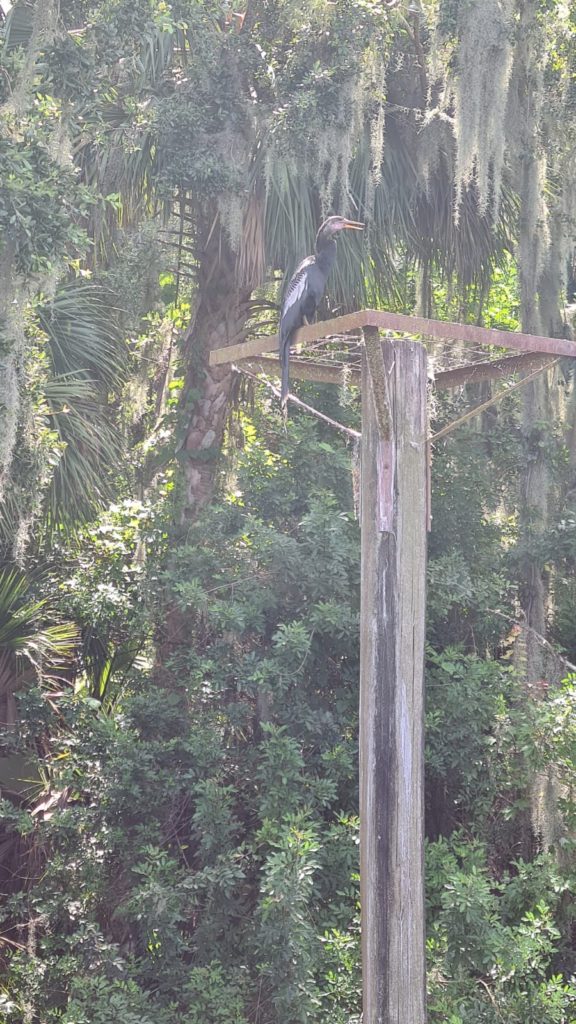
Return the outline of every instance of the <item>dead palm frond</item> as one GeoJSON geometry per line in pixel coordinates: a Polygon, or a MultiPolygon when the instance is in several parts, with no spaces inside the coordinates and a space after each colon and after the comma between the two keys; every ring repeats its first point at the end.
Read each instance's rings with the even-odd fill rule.
{"type": "Polygon", "coordinates": [[[247,286],[256,287],[263,282],[266,271],[266,249],[264,227],[264,201],[258,196],[253,194],[250,198],[244,214],[242,234],[237,264],[237,271],[239,282],[242,288],[247,286]]]}

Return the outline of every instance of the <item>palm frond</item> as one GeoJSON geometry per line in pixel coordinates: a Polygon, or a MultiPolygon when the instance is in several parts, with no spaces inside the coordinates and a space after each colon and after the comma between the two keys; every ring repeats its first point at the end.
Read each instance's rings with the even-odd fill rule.
{"type": "Polygon", "coordinates": [[[141,48],[140,61],[141,67],[140,88],[147,92],[152,92],[161,83],[166,72],[172,62],[174,53],[178,53],[180,62],[185,61],[187,37],[186,31],[178,26],[169,29],[156,25],[150,25],[141,40],[141,48]]]}
{"type": "MultiPolygon", "coordinates": [[[[320,216],[320,200],[312,182],[295,166],[279,160],[272,168],[267,179],[265,222],[266,248],[270,265],[282,267],[285,272],[284,281],[290,276],[296,265],[304,256],[312,251],[320,216]]],[[[339,244],[338,259],[330,279],[326,303],[328,308],[342,312],[364,306],[369,302],[378,305],[398,302],[399,286],[399,270],[394,258],[395,240],[390,229],[379,225],[362,236],[343,238],[339,244]]],[[[362,215],[364,201],[364,175],[367,158],[365,152],[360,151],[353,162],[350,172],[353,204],[362,215]]]]}
{"type": "Polygon", "coordinates": [[[315,201],[315,195],[311,182],[301,175],[296,167],[283,160],[273,160],[269,168],[266,185],[266,201],[264,218],[266,246],[268,261],[271,266],[284,268],[286,278],[291,275],[297,264],[313,247],[319,213],[319,207],[315,201]]]}
{"type": "Polygon", "coordinates": [[[34,10],[35,5],[33,0],[17,0],[6,16],[2,34],[3,38],[3,48],[8,52],[15,49],[27,47],[32,35],[34,10]]]}
{"type": "Polygon", "coordinates": [[[59,453],[47,493],[45,510],[49,532],[61,524],[69,528],[91,516],[110,496],[110,479],[119,462],[121,440],[109,408],[109,393],[116,394],[124,381],[127,365],[127,353],[116,326],[115,311],[111,309],[103,290],[91,284],[72,282],[59,290],[51,301],[40,306],[37,312],[38,323],[45,335],[51,375],[44,385],[44,397],[48,411],[50,425],[57,435],[59,453]]]}
{"type": "Polygon", "coordinates": [[[48,379],[35,383],[40,390],[38,399],[30,409],[38,418],[37,425],[23,437],[23,443],[16,452],[13,485],[7,492],[0,507],[0,545],[4,551],[17,550],[21,527],[29,529],[33,519],[36,536],[44,538],[61,526],[69,530],[93,515],[111,495],[110,481],[119,464],[121,437],[114,419],[111,403],[123,384],[128,364],[127,353],[116,327],[115,314],[107,302],[105,293],[93,285],[73,282],[58,291],[52,300],[36,308],[31,330],[37,346],[43,346],[48,358],[48,379]],[[27,437],[46,437],[46,422],[58,439],[47,456],[52,471],[48,480],[45,462],[39,467],[35,452],[27,448],[27,437]],[[31,465],[37,476],[37,501],[32,510],[26,496],[31,465]],[[29,504],[23,515],[22,500],[29,504]]]}
{"type": "MultiPolygon", "coordinates": [[[[505,181],[497,217],[480,213],[474,188],[470,188],[463,194],[458,221],[455,217],[454,198],[454,140],[449,125],[437,123],[418,129],[393,113],[387,118],[381,180],[373,194],[372,251],[379,262],[385,252],[386,257],[379,270],[385,273],[391,252],[404,251],[415,265],[432,264],[447,277],[455,276],[462,286],[480,282],[513,246],[514,228],[517,216],[515,196],[505,181]],[[436,155],[428,173],[424,173],[425,154],[431,148],[436,155]]],[[[367,177],[364,169],[357,167],[353,185],[359,190],[360,202],[364,200],[367,177]]]]}
{"type": "Polygon", "coordinates": [[[123,684],[128,674],[137,662],[145,642],[143,637],[136,637],[117,645],[105,640],[90,628],[83,633],[82,660],[84,669],[86,690],[89,695],[107,705],[111,703],[123,684]]]}
{"type": "Polygon", "coordinates": [[[156,142],[154,97],[162,91],[164,78],[177,53],[179,63],[186,63],[188,41],[184,30],[178,27],[168,29],[158,25],[149,25],[142,37],[139,57],[136,64],[137,75],[129,88],[140,98],[142,117],[135,123],[133,105],[126,103],[122,88],[94,98],[82,113],[82,133],[73,142],[74,157],[86,183],[95,187],[104,196],[114,194],[121,200],[117,206],[98,207],[93,216],[91,230],[98,251],[105,250],[108,243],[114,240],[114,234],[119,222],[125,228],[137,222],[144,214],[151,215],[164,206],[164,198],[158,195],[158,150],[156,142]]]}
{"type": "Polygon", "coordinates": [[[61,288],[50,302],[40,306],[37,312],[40,326],[47,338],[47,346],[54,376],[71,374],[83,374],[109,388],[115,388],[123,376],[126,359],[124,346],[119,337],[112,310],[104,292],[95,285],[72,283],[61,288]]]}
{"type": "Polygon", "coordinates": [[[43,621],[47,608],[47,600],[33,597],[30,590],[31,581],[24,573],[15,568],[0,569],[0,652],[26,658],[34,664],[38,664],[45,658],[60,660],[70,658],[78,641],[78,629],[73,623],[55,623],[47,624],[43,621]]]}
{"type": "Polygon", "coordinates": [[[62,454],[56,467],[48,490],[46,511],[49,528],[54,530],[59,523],[69,527],[88,518],[111,496],[110,482],[112,473],[119,466],[122,447],[121,438],[93,383],[81,376],[69,374],[54,379],[45,385],[45,397],[50,413],[50,422],[62,446],[62,454]]]}

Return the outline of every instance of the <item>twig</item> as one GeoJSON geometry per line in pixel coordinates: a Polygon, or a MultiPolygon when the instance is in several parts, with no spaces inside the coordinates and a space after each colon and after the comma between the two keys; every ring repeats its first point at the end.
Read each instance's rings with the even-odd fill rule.
{"type": "Polygon", "coordinates": [[[306,346],[306,351],[313,351],[326,346],[334,344],[337,341],[343,344],[358,347],[364,339],[359,335],[333,335],[327,338],[323,339],[306,346]]]}
{"type": "Polygon", "coordinates": [[[4,936],[0,936],[0,942],[10,945],[21,950],[27,951],[27,947],[21,944],[4,936]]]}
{"type": "Polygon", "coordinates": [[[210,594],[225,588],[230,588],[242,583],[252,581],[256,579],[261,579],[269,577],[272,574],[270,570],[264,571],[235,579],[218,585],[214,587],[207,589],[205,593],[210,594]]]}
{"type": "MultiPolygon", "coordinates": [[[[486,612],[505,621],[507,624],[524,631],[531,636],[543,647],[550,651],[551,654],[565,665],[567,670],[572,673],[576,673],[576,665],[572,664],[567,658],[554,648],[554,645],[527,623],[523,614],[519,616],[515,616],[505,613],[498,609],[491,608],[487,608],[486,612]]],[[[458,583],[453,584],[455,589],[460,591],[463,595],[467,595],[467,589],[458,583]]]]}
{"type": "Polygon", "coordinates": [[[495,1011],[499,1019],[503,1019],[502,1015],[499,1009],[498,1004],[493,993],[485,981],[481,978],[479,978],[478,981],[483,986],[487,993],[495,1009],[495,1011]]]}
{"type": "MultiPolygon", "coordinates": [[[[304,402],[290,392],[287,397],[290,402],[337,430],[356,440],[362,438],[360,433],[336,421],[322,413],[318,410],[304,402]]],[[[264,384],[279,400],[281,397],[280,390],[276,387],[265,377],[254,374],[240,366],[233,364],[233,370],[259,383],[264,384]]]]}
{"type": "Polygon", "coordinates": [[[495,609],[486,609],[489,613],[501,618],[524,631],[531,636],[543,647],[550,651],[553,656],[564,664],[567,670],[571,673],[576,673],[576,666],[555,649],[553,645],[541,634],[532,627],[528,625],[524,618],[515,618],[500,611],[495,609]]]}

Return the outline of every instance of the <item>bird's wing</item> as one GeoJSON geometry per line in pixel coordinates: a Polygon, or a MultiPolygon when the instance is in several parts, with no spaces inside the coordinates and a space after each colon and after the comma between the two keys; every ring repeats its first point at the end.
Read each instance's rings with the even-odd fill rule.
{"type": "MultiPolygon", "coordinates": [[[[301,262],[296,269],[289,282],[283,299],[281,315],[281,322],[289,317],[290,313],[294,310],[299,301],[304,298],[308,285],[308,278],[306,272],[307,268],[313,265],[315,261],[315,256],[309,256],[301,262]]],[[[290,332],[297,326],[301,326],[302,323],[291,325],[290,332]]]]}
{"type": "Polygon", "coordinates": [[[282,385],[281,389],[283,410],[285,410],[289,383],[289,364],[290,346],[293,334],[303,324],[303,308],[309,291],[308,268],[314,264],[315,260],[313,255],[303,260],[296,269],[287,286],[282,305],[279,329],[279,354],[281,366],[282,385]]]}

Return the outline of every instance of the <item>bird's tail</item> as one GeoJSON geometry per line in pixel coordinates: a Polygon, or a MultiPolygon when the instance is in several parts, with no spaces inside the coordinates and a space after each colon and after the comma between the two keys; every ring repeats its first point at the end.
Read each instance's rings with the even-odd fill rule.
{"type": "Polygon", "coordinates": [[[286,336],[281,333],[280,338],[281,385],[281,407],[283,416],[286,420],[287,414],[287,405],[289,389],[289,368],[290,346],[290,335],[286,336]]]}

